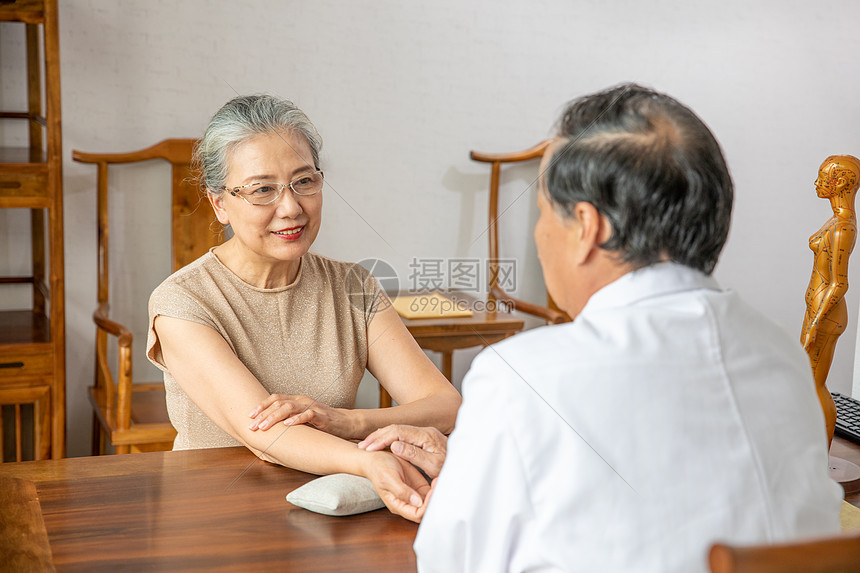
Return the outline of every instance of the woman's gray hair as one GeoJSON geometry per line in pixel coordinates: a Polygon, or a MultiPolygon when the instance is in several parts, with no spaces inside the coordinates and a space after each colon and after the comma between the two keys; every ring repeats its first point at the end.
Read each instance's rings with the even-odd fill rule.
{"type": "Polygon", "coordinates": [[[212,118],[204,135],[195,148],[194,157],[195,164],[200,172],[202,183],[209,192],[220,194],[223,190],[227,176],[227,162],[232,152],[240,145],[255,136],[262,134],[277,133],[285,131],[301,135],[307,142],[311,150],[315,169],[319,169],[319,157],[322,146],[322,138],[305,113],[291,101],[267,94],[236,97],[225,104],[212,118]]]}

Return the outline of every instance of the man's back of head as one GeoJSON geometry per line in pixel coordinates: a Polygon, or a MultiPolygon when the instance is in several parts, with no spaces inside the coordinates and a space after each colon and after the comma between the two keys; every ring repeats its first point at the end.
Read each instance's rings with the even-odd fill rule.
{"type": "Polygon", "coordinates": [[[575,100],[569,104],[559,123],[559,137],[567,141],[553,156],[546,175],[549,198],[561,214],[571,215],[574,204],[582,201],[590,203],[611,222],[612,236],[600,247],[617,253],[623,262],[638,269],[663,260],[674,261],[710,274],[728,235],[733,197],[732,182],[718,143],[707,127],[691,110],[667,95],[633,84],[625,84],[575,100]]]}

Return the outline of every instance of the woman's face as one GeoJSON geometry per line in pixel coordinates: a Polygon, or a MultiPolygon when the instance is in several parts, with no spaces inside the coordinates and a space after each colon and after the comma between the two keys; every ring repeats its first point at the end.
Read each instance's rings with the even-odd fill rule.
{"type": "MultiPolygon", "coordinates": [[[[225,191],[212,201],[218,220],[223,224],[231,224],[235,239],[250,261],[258,260],[264,262],[297,260],[309,250],[317,235],[321,224],[322,192],[312,196],[298,196],[287,186],[280,197],[268,205],[250,205],[242,198],[225,191]]],[[[310,147],[303,137],[287,132],[275,132],[256,136],[237,147],[229,157],[225,186],[229,189],[257,182],[271,182],[287,184],[316,170],[310,147]]]]}

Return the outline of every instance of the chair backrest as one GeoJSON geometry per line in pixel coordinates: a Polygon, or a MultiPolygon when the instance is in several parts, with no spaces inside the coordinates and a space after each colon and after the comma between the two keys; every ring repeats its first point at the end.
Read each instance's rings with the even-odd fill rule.
{"type": "Polygon", "coordinates": [[[500,288],[498,283],[499,269],[497,262],[499,258],[499,193],[502,165],[540,159],[550,144],[550,140],[545,140],[530,148],[522,151],[509,153],[486,153],[474,151],[470,151],[470,158],[475,161],[491,164],[489,192],[488,219],[489,257],[489,271],[488,284],[490,297],[510,303],[516,310],[540,317],[550,323],[568,322],[570,318],[558,308],[547,292],[547,306],[537,305],[516,299],[500,288]]]}
{"type": "Polygon", "coordinates": [[[96,388],[104,394],[103,398],[111,416],[117,418],[111,424],[121,429],[128,429],[130,424],[130,407],[132,376],[132,332],[109,316],[110,253],[109,192],[109,166],[160,159],[172,164],[171,248],[172,270],[175,271],[196,259],[221,242],[221,235],[214,230],[214,214],[199,191],[191,171],[192,153],[196,141],[192,139],[167,139],[145,149],[124,153],[88,153],[74,150],[72,156],[75,161],[97,165],[98,294],[98,305],[93,317],[97,327],[96,352],[96,388]],[[117,338],[119,343],[119,359],[116,378],[111,374],[106,342],[108,334],[117,338]]]}
{"type": "Polygon", "coordinates": [[[73,150],[73,160],[98,165],[98,234],[99,302],[107,298],[108,249],[109,233],[108,210],[108,165],[134,163],[157,159],[165,160],[172,165],[172,199],[171,230],[172,271],[176,271],[205,253],[210,248],[220,243],[221,236],[213,231],[214,215],[203,199],[191,173],[192,154],[196,139],[166,139],[150,147],[137,151],[122,153],[89,153],[73,150]]]}
{"type": "Polygon", "coordinates": [[[845,534],[823,539],[775,545],[735,546],[724,544],[716,544],[710,549],[709,562],[711,573],[860,573],[860,532],[849,535],[845,534]]]}

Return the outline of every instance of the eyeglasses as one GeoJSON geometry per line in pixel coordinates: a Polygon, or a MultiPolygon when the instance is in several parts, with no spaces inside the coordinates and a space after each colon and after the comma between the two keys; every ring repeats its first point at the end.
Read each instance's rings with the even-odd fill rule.
{"type": "Polygon", "coordinates": [[[321,169],[301,176],[287,184],[272,182],[256,182],[233,188],[222,188],[234,196],[239,197],[249,204],[260,206],[268,205],[280,198],[287,186],[294,194],[301,196],[313,196],[320,192],[323,186],[324,176],[321,169]]]}

